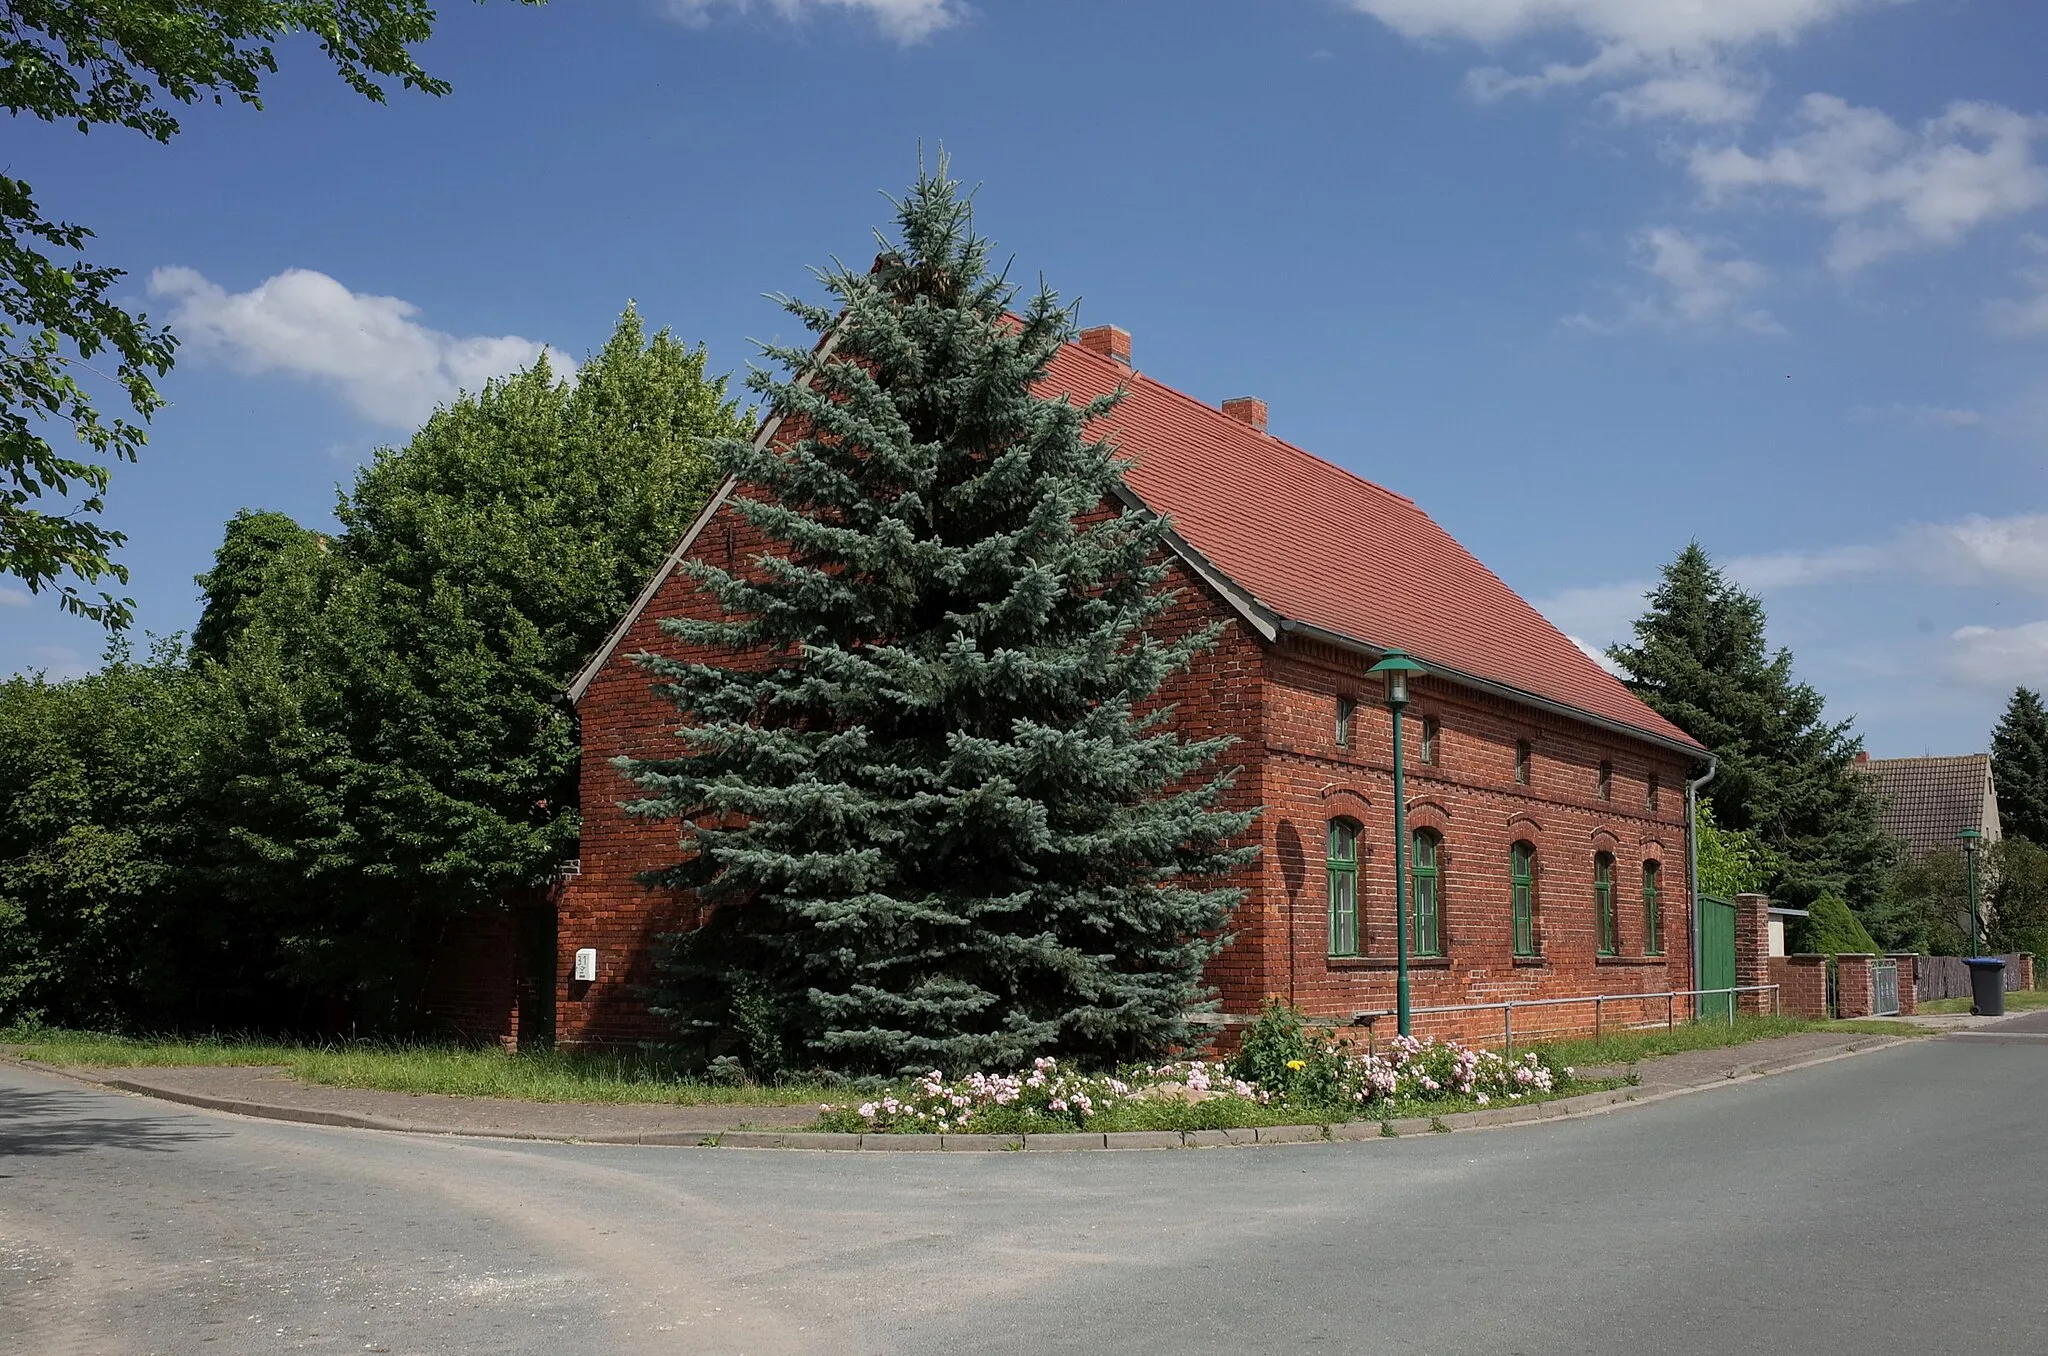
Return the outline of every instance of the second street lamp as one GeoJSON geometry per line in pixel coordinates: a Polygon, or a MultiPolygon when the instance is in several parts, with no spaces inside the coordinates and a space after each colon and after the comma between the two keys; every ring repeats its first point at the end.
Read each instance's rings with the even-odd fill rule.
{"type": "Polygon", "coordinates": [[[1411,995],[1409,969],[1408,887],[1406,861],[1406,818],[1401,716],[1409,700],[1408,675],[1425,672],[1425,667],[1399,649],[1384,650],[1382,659],[1368,672],[1385,676],[1386,704],[1391,714],[1392,752],[1392,780],[1395,822],[1395,868],[1397,927],[1397,1021],[1400,1036],[1411,1035],[1411,995]]]}
{"type": "Polygon", "coordinates": [[[1977,828],[1965,828],[1958,833],[1966,859],[1967,881],[1967,893],[1971,930],[1971,956],[1975,957],[1981,954],[1980,932],[1981,928],[1976,866],[1981,833],[1977,828]]]}

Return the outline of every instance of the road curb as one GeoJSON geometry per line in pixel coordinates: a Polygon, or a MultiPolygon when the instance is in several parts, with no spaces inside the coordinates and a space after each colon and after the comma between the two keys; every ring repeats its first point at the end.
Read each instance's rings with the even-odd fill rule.
{"type": "Polygon", "coordinates": [[[1508,1128],[1650,1105],[1697,1092],[1744,1084],[1923,1039],[1918,1036],[1875,1037],[1817,1055],[1737,1064],[1721,1078],[1647,1092],[1625,1087],[1552,1100],[1429,1117],[1220,1130],[1107,1132],[1074,1132],[1033,1135],[849,1134],[786,1130],[655,1131],[628,1134],[577,1136],[398,1120],[364,1114],[270,1104],[164,1088],[127,1078],[90,1079],[65,1068],[14,1056],[0,1056],[8,1062],[91,1086],[254,1119],[397,1133],[591,1145],[781,1150],[897,1152],[1036,1152],[1245,1147],[1405,1139],[1427,1134],[1508,1128]]]}

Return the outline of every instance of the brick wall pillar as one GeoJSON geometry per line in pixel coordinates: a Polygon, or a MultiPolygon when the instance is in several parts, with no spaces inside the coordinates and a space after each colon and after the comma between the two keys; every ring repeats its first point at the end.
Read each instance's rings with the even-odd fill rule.
{"type": "Polygon", "coordinates": [[[1891,953],[1886,957],[1897,964],[1899,1012],[1902,1017],[1917,1014],[1917,956],[1913,953],[1891,953]]]}
{"type": "Polygon", "coordinates": [[[2030,952],[2019,952],[2018,957],[2019,979],[2018,988],[2032,990],[2035,986],[2035,955],[2030,952]]]}
{"type": "MultiPolygon", "coordinates": [[[[1770,973],[1769,899],[1764,894],[1740,894],[1735,897],[1736,957],[1735,986],[1740,989],[1773,983],[1770,973]]],[[[1772,995],[1767,992],[1738,994],[1738,1011],[1752,1013],[1769,1013],[1772,1009],[1772,995]]]]}
{"type": "Polygon", "coordinates": [[[1843,953],[1836,957],[1838,981],[1837,985],[1838,1015],[1841,1019],[1866,1018],[1874,1013],[1874,985],[1872,969],[1875,956],[1868,953],[1843,953]]]}
{"type": "Polygon", "coordinates": [[[1819,1020],[1827,1019],[1826,974],[1826,956],[1814,954],[1799,954],[1770,959],[1770,981],[1780,986],[1781,1009],[1784,1015],[1819,1020]]]}

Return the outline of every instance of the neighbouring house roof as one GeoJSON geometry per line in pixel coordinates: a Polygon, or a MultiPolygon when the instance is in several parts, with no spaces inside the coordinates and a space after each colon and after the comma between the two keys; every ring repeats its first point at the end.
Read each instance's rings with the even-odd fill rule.
{"type": "MultiPolygon", "coordinates": [[[[1407,499],[1076,343],[1060,349],[1041,392],[1087,400],[1123,387],[1126,397],[1095,433],[1111,438],[1131,463],[1126,479],[1133,499],[1172,520],[1175,549],[1268,640],[1286,631],[1372,652],[1397,647],[1449,678],[1703,757],[1703,747],[1643,703],[1407,499]]],[[[576,701],[731,490],[723,487],[620,625],[567,692],[576,701]]]]}
{"type": "Polygon", "coordinates": [[[1988,753],[1953,756],[1857,760],[1855,770],[1870,779],[1884,807],[1881,822],[1887,833],[1904,841],[1912,855],[1919,856],[1944,846],[1956,846],[1960,830],[1975,827],[1988,843],[2002,837],[1988,753]]]}

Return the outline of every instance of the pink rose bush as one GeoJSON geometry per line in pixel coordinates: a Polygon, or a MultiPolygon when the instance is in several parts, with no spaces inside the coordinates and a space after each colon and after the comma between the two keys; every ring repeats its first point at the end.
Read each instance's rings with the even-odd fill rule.
{"type": "Polygon", "coordinates": [[[1377,1119],[1398,1114],[1404,1107],[1466,1100],[1477,1106],[1550,1094],[1571,1078],[1571,1069],[1553,1069],[1535,1052],[1512,1058],[1464,1044],[1397,1037],[1381,1048],[1362,1052],[1342,1038],[1296,1029],[1277,1053],[1250,1035],[1233,1064],[1195,1059],[1138,1067],[1116,1076],[1074,1072],[1048,1056],[1035,1060],[1030,1070],[1015,1074],[974,1073],[952,1081],[936,1070],[914,1079],[903,1089],[855,1103],[821,1107],[821,1127],[863,1133],[1010,1133],[1102,1127],[1267,1123],[1275,1113],[1294,1113],[1304,1120],[1377,1119]],[[1262,1067],[1271,1071],[1262,1081],[1244,1075],[1262,1067]]]}

